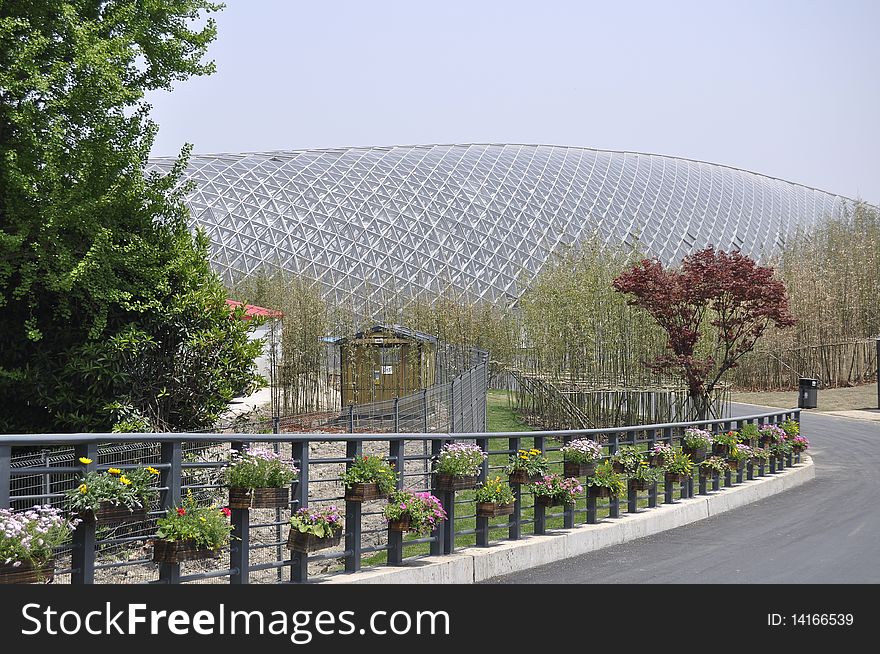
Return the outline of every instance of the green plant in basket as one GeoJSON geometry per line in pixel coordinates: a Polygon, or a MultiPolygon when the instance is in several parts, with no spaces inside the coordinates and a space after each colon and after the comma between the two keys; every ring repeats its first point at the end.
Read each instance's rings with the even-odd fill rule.
{"type": "Polygon", "coordinates": [[[566,505],[571,505],[575,504],[578,498],[583,492],[583,487],[577,479],[573,478],[565,478],[556,474],[548,474],[538,481],[529,486],[536,497],[546,497],[550,498],[554,501],[566,505]]]}
{"type": "Polygon", "coordinates": [[[617,463],[622,466],[626,473],[630,474],[639,467],[643,459],[643,452],[634,446],[624,445],[619,448],[616,452],[609,457],[610,461],[617,463]]]}
{"type": "Polygon", "coordinates": [[[698,464],[701,471],[718,475],[723,474],[728,467],[725,459],[719,456],[711,456],[698,464]]]}
{"type": "Polygon", "coordinates": [[[301,533],[310,534],[318,538],[331,538],[337,535],[342,528],[342,517],[336,506],[331,506],[325,509],[304,507],[298,510],[290,517],[289,522],[291,528],[301,533]]]}
{"type": "Polygon", "coordinates": [[[671,458],[666,461],[663,466],[664,472],[671,475],[688,476],[692,474],[693,468],[693,463],[690,455],[679,451],[676,451],[671,458]]]}
{"type": "Polygon", "coordinates": [[[410,522],[407,531],[413,532],[424,535],[431,533],[441,522],[447,519],[447,514],[439,499],[429,492],[413,492],[405,490],[393,492],[383,512],[385,519],[390,522],[398,521],[408,518],[410,522]]]}
{"type": "Polygon", "coordinates": [[[597,466],[594,474],[586,479],[586,486],[603,487],[608,488],[611,496],[616,497],[623,495],[626,491],[626,486],[622,476],[614,471],[610,461],[605,461],[597,466]]]}
{"type": "Polygon", "coordinates": [[[779,424],[780,428],[784,431],[787,436],[792,437],[800,435],[800,427],[799,422],[790,418],[787,418],[779,424]]]}
{"type": "Polygon", "coordinates": [[[79,513],[90,510],[97,511],[102,503],[107,502],[115,506],[123,506],[131,510],[148,507],[157,494],[154,484],[160,473],[156,468],[148,467],[131,469],[111,468],[104,472],[93,471],[86,474],[80,479],[80,483],[66,492],[67,505],[70,510],[79,513]]]}
{"type": "Polygon", "coordinates": [[[749,461],[752,457],[752,448],[743,444],[738,444],[738,445],[731,447],[728,454],[728,461],[734,461],[739,465],[743,465],[749,461]]]}
{"type": "Polygon", "coordinates": [[[477,488],[475,492],[475,498],[476,502],[503,504],[509,504],[515,502],[515,497],[513,491],[507,482],[497,476],[477,488]]]}
{"type": "Polygon", "coordinates": [[[511,456],[505,470],[508,474],[516,472],[523,472],[530,476],[535,475],[546,475],[549,469],[549,460],[544,456],[540,450],[532,448],[528,450],[522,449],[518,450],[517,454],[511,456]]]}
{"type": "Polygon", "coordinates": [[[752,448],[752,460],[757,463],[765,463],[769,461],[771,457],[771,453],[769,448],[752,448]]]}
{"type": "Polygon", "coordinates": [[[391,465],[384,459],[375,455],[363,455],[355,458],[351,465],[342,476],[344,487],[349,488],[358,483],[376,483],[381,493],[390,493],[396,488],[397,474],[391,465]]]}
{"type": "Polygon", "coordinates": [[[740,437],[738,431],[725,431],[727,432],[722,432],[713,436],[713,444],[722,445],[730,447],[737,445],[740,441],[740,437]]]}
{"type": "Polygon", "coordinates": [[[742,442],[750,443],[759,438],[760,434],[758,426],[753,423],[745,423],[739,430],[739,435],[742,442]]]}
{"type": "Polygon", "coordinates": [[[197,546],[217,551],[227,544],[231,538],[232,526],[228,519],[231,511],[227,508],[219,508],[211,506],[199,506],[190,490],[183,500],[181,506],[169,508],[165,516],[157,520],[157,537],[170,542],[193,541],[197,546]]]}
{"type": "Polygon", "coordinates": [[[55,549],[70,540],[71,533],[81,520],[66,518],[61,510],[47,505],[36,505],[29,509],[17,512],[7,508],[0,508],[0,567],[7,566],[12,569],[28,564],[36,568],[41,567],[53,558],[55,549]]]}
{"type": "Polygon", "coordinates": [[[682,444],[694,450],[710,447],[713,441],[711,434],[705,430],[697,428],[689,428],[684,431],[682,439],[682,444]]]}
{"type": "Polygon", "coordinates": [[[639,465],[631,472],[628,474],[630,479],[649,484],[655,483],[661,481],[663,477],[663,468],[652,466],[646,461],[641,461],[639,465]]]}
{"type": "Polygon", "coordinates": [[[289,485],[298,478],[299,471],[292,460],[283,458],[280,454],[269,448],[261,448],[252,446],[240,452],[233,450],[230,455],[230,465],[223,470],[223,479],[227,486],[234,488],[254,489],[259,488],[281,488],[289,485]]]}

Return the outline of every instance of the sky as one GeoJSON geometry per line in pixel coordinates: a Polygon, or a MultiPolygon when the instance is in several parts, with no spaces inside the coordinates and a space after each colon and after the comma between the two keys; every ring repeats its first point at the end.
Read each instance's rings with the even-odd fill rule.
{"type": "Polygon", "coordinates": [[[218,34],[207,55],[216,62],[216,74],[177,83],[173,91],[150,93],[151,117],[160,125],[152,156],[175,156],[186,142],[198,153],[207,153],[443,143],[519,143],[564,145],[678,156],[746,169],[880,205],[880,0],[599,1],[437,0],[226,0],[226,8],[217,14],[218,34]]]}

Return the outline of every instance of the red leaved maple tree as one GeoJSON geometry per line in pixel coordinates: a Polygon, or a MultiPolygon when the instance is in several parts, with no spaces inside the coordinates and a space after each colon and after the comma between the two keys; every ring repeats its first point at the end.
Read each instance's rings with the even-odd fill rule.
{"type": "Polygon", "coordinates": [[[685,380],[696,415],[701,419],[707,418],[711,407],[711,396],[726,371],[738,365],[739,359],[754,348],[757,341],[771,324],[779,328],[792,327],[796,322],[789,310],[788,298],[784,284],[773,276],[773,270],[738,252],[727,252],[709,247],[685,257],[678,268],[665,268],[658,259],[646,259],[614,279],[613,286],[619,292],[631,295],[630,304],[645,309],[667,333],[667,353],[647,364],[657,372],[676,372],[685,380]],[[700,344],[701,328],[706,320],[714,328],[715,343],[700,344]]]}

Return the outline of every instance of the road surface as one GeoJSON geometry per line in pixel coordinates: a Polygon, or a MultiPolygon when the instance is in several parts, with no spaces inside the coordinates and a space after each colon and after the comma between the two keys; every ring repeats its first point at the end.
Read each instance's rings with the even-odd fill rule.
{"type": "MultiPolygon", "coordinates": [[[[810,440],[816,475],[815,480],[761,501],[695,523],[616,546],[483,582],[493,584],[566,583],[570,584],[703,583],[880,583],[880,422],[834,417],[803,411],[800,432],[810,440]]],[[[739,405],[734,412],[739,415],[761,412],[761,407],[739,405]]]]}

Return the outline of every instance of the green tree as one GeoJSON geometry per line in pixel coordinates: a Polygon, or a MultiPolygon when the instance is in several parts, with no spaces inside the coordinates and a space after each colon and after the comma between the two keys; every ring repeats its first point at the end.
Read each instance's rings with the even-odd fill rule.
{"type": "Polygon", "coordinates": [[[0,0],[0,375],[0,431],[99,430],[114,428],[190,429],[207,426],[230,398],[255,386],[252,359],[259,344],[248,343],[249,322],[229,319],[221,284],[206,264],[206,242],[190,233],[179,183],[188,150],[168,176],[145,175],[144,169],[157,128],[149,119],[145,93],[214,70],[203,58],[217,31],[210,14],[221,7],[204,0],[0,0]]]}

